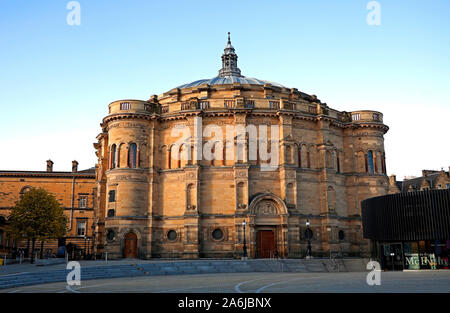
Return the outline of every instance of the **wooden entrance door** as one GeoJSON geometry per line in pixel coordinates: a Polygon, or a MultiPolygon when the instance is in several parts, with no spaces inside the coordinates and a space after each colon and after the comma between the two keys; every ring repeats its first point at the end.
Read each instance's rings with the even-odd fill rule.
{"type": "Polygon", "coordinates": [[[261,258],[269,258],[273,255],[275,251],[275,247],[274,232],[270,230],[260,230],[262,231],[258,231],[257,241],[257,245],[260,259],[261,258]]]}
{"type": "Polygon", "coordinates": [[[124,253],[125,258],[137,258],[137,236],[133,233],[131,232],[125,235],[125,248],[124,253]]]}

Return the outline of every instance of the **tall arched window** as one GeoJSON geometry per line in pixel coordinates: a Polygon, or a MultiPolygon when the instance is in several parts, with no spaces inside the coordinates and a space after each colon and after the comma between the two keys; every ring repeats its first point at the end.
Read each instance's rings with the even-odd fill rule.
{"type": "Polygon", "coordinates": [[[187,144],[182,144],[179,150],[179,157],[178,164],[179,162],[179,167],[182,168],[189,164],[189,155],[188,157],[189,150],[189,146],[185,145],[187,144]]]}
{"type": "Polygon", "coordinates": [[[364,167],[365,165],[364,169],[364,173],[365,171],[367,174],[368,170],[368,154],[365,154],[364,157],[364,163],[365,161],[364,167]]]}
{"type": "Polygon", "coordinates": [[[370,149],[367,154],[368,170],[369,173],[373,174],[374,172],[374,164],[373,153],[370,149]]]}
{"type": "Polygon", "coordinates": [[[302,167],[302,159],[301,152],[302,154],[301,146],[299,143],[298,148],[298,167],[302,167]]]}
{"type": "Polygon", "coordinates": [[[194,209],[194,207],[196,203],[196,190],[194,184],[189,184],[187,187],[186,191],[187,193],[186,197],[187,203],[187,209],[194,209]]]}
{"type": "Polygon", "coordinates": [[[181,164],[179,159],[179,155],[180,147],[178,144],[172,144],[169,151],[169,168],[172,169],[179,168],[181,164]]]}
{"type": "Polygon", "coordinates": [[[238,206],[242,204],[244,204],[245,198],[245,184],[243,182],[239,182],[237,186],[237,204],[238,206]]]}
{"type": "Polygon", "coordinates": [[[292,149],[290,145],[288,145],[285,150],[286,154],[285,159],[285,163],[290,164],[292,163],[291,154],[292,149]]]}
{"type": "Polygon", "coordinates": [[[137,166],[137,146],[135,143],[131,143],[129,146],[128,155],[128,167],[132,168],[136,168],[137,166]]]}
{"type": "Polygon", "coordinates": [[[111,146],[110,157],[111,157],[110,164],[110,168],[115,168],[116,166],[116,144],[114,144],[111,146]]]}

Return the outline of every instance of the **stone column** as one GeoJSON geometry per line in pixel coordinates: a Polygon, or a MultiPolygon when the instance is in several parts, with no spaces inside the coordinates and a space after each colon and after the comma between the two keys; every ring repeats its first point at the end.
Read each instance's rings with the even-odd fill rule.
{"type": "MultiPolygon", "coordinates": [[[[201,209],[200,206],[200,184],[199,179],[200,171],[200,167],[196,165],[192,166],[187,166],[184,168],[185,174],[185,192],[188,192],[188,185],[194,185],[193,190],[189,192],[195,192],[193,203],[188,206],[187,203],[184,217],[184,223],[185,235],[183,239],[183,243],[184,249],[183,254],[183,258],[192,259],[199,258],[200,249],[201,245],[199,235],[201,229],[199,213],[201,209]]],[[[185,195],[186,201],[188,195],[185,195]]]]}

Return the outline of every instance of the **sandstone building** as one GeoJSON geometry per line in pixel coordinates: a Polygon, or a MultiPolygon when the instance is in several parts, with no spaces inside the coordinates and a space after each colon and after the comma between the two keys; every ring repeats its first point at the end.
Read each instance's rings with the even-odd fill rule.
{"type": "Polygon", "coordinates": [[[432,170],[422,170],[422,176],[408,179],[405,178],[403,181],[397,181],[395,175],[391,175],[389,178],[389,194],[404,192],[410,192],[426,190],[446,189],[450,189],[450,166],[448,172],[445,172],[443,168],[441,171],[432,170]]]}
{"type": "Polygon", "coordinates": [[[244,232],[243,222],[246,221],[245,235],[249,258],[269,257],[275,254],[284,257],[304,257],[306,251],[305,224],[309,220],[313,236],[311,241],[313,256],[328,256],[330,252],[342,251],[346,255],[365,255],[369,252],[368,241],[362,238],[360,202],[364,199],[388,193],[389,180],[386,174],[384,136],[388,129],[383,123],[383,113],[367,110],[348,112],[335,110],[314,96],[276,83],[243,76],[237,64],[237,55],[229,39],[222,56],[222,66],[217,77],[198,80],[175,88],[146,100],[118,100],[109,104],[109,114],[103,119],[95,147],[98,160],[96,167],[96,206],[94,212],[94,225],[95,249],[98,254],[107,252],[109,258],[137,257],[142,258],[166,257],[187,258],[212,257],[242,257],[244,232]],[[269,140],[266,147],[258,137],[266,125],[269,140]],[[236,132],[226,137],[227,129],[248,129],[244,136],[236,132]],[[278,151],[275,157],[266,160],[260,153],[278,151]],[[269,170],[265,167],[274,159],[278,159],[276,167],[269,170]],[[214,157],[209,159],[202,156],[204,151],[210,151],[214,157]],[[179,141],[186,128],[191,135],[179,141]],[[222,130],[223,136],[217,136],[217,127],[222,130]],[[252,133],[255,128],[258,133],[257,137],[252,133]]]}
{"type": "MultiPolygon", "coordinates": [[[[72,171],[63,172],[61,171],[53,171],[53,162],[48,159],[46,171],[0,171],[0,252],[9,253],[18,248],[26,249],[29,245],[28,240],[18,241],[13,239],[8,233],[8,221],[11,209],[24,193],[25,193],[32,187],[36,188],[41,187],[54,195],[64,209],[67,217],[67,233],[64,239],[59,242],[60,247],[70,243],[78,246],[79,249],[90,250],[86,248],[94,241],[92,237],[93,215],[96,198],[95,183],[95,172],[93,168],[86,170],[78,171],[78,161],[72,161],[72,171]]],[[[48,251],[52,254],[58,255],[58,240],[52,240],[44,243],[44,253],[48,251]]],[[[36,243],[36,249],[40,249],[41,245],[38,240],[36,243]]]]}

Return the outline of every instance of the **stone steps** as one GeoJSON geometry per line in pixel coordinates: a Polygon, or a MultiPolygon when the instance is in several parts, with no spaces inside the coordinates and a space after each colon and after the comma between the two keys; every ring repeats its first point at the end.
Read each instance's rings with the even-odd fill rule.
{"type": "MultiPolygon", "coordinates": [[[[348,271],[348,268],[355,271],[364,271],[364,260],[337,260],[333,261],[328,259],[280,259],[276,260],[272,259],[254,259],[246,261],[232,260],[204,260],[169,261],[146,263],[113,265],[87,266],[81,268],[81,280],[129,277],[149,276],[158,275],[175,275],[198,274],[254,272],[293,272],[297,273],[320,272],[341,272],[348,271]],[[336,264],[340,264],[338,270],[336,264]]],[[[0,289],[10,288],[31,285],[58,282],[65,282],[67,275],[70,271],[64,270],[41,271],[19,274],[0,276],[0,289]]]]}

